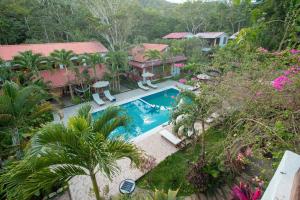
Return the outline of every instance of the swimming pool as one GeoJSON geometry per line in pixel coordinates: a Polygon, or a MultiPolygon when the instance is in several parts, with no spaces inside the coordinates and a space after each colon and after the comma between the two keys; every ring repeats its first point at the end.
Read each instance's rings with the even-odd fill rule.
{"type": "MultiPolygon", "coordinates": [[[[125,127],[119,128],[111,133],[110,138],[122,137],[126,140],[130,140],[147,132],[154,128],[163,124],[170,120],[170,113],[172,108],[176,102],[176,96],[180,93],[176,88],[171,88],[146,96],[142,97],[124,104],[119,105],[125,111],[120,114],[126,114],[129,116],[130,120],[128,127],[124,128],[125,127]]],[[[101,116],[102,111],[100,111],[92,114],[94,120],[101,116]]]]}

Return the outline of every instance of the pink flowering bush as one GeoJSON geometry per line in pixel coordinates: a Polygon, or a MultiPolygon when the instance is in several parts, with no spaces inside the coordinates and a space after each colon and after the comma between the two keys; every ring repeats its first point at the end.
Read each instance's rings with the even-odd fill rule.
{"type": "Polygon", "coordinates": [[[296,54],[300,53],[300,50],[295,49],[293,49],[291,50],[290,51],[291,54],[296,54]]]}
{"type": "Polygon", "coordinates": [[[253,192],[250,186],[248,184],[240,183],[240,185],[238,186],[234,186],[231,193],[232,195],[232,196],[231,200],[256,200],[260,199],[260,198],[262,194],[262,190],[260,188],[256,188],[253,192]]]}
{"type": "Polygon", "coordinates": [[[185,79],[179,79],[179,82],[183,84],[186,84],[187,80],[185,79]]]}
{"type": "Polygon", "coordinates": [[[287,76],[283,75],[282,75],[278,77],[273,81],[273,87],[278,91],[282,91],[285,85],[291,82],[291,81],[287,76]]]}
{"type": "Polygon", "coordinates": [[[298,74],[300,71],[300,67],[291,67],[291,68],[285,71],[284,70],[284,75],[282,75],[273,80],[273,88],[274,88],[278,91],[282,91],[287,84],[292,83],[292,80],[289,78],[292,77],[296,74],[298,74]]]}

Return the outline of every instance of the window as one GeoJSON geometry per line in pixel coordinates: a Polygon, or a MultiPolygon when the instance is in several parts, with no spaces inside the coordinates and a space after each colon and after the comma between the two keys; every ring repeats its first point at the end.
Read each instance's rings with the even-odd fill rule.
{"type": "Polygon", "coordinates": [[[224,45],[227,44],[227,37],[224,37],[223,42],[224,45]]]}

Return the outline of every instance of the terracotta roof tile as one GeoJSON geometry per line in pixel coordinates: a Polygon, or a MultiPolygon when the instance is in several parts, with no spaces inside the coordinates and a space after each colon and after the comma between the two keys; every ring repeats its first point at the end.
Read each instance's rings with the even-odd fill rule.
{"type": "MultiPolygon", "coordinates": [[[[153,62],[152,61],[140,62],[138,62],[133,60],[129,62],[130,65],[136,67],[141,68],[145,68],[153,66],[151,65],[155,66],[159,66],[162,65],[162,61],[161,60],[157,60],[153,62]]],[[[164,63],[168,64],[182,62],[184,62],[188,59],[184,56],[176,56],[171,59],[169,59],[164,63]]]]}
{"type": "Polygon", "coordinates": [[[175,33],[171,33],[163,37],[165,39],[182,39],[186,38],[191,35],[191,36],[194,34],[187,32],[173,32],[175,33]]]}
{"type": "Polygon", "coordinates": [[[150,60],[146,57],[145,56],[146,52],[150,50],[159,50],[157,51],[162,52],[168,48],[168,45],[164,44],[153,44],[145,43],[131,49],[130,51],[130,55],[132,55],[134,61],[140,62],[144,62],[150,60]]]}
{"type": "MultiPolygon", "coordinates": [[[[76,79],[75,73],[73,71],[69,70],[68,69],[68,74],[65,69],[56,69],[54,70],[46,70],[40,71],[40,76],[44,81],[45,82],[50,84],[51,88],[60,88],[66,86],[70,83],[75,83],[76,79]]],[[[103,77],[105,73],[105,66],[101,65],[102,66],[98,66],[96,69],[97,78],[99,79],[103,78],[103,77]]],[[[92,68],[88,68],[88,72],[90,76],[90,77],[94,77],[94,72],[92,68]]],[[[80,74],[82,72],[83,72],[84,69],[86,69],[86,67],[79,67],[80,74]]]]}
{"type": "Polygon", "coordinates": [[[44,56],[48,56],[55,50],[61,50],[63,49],[68,50],[72,50],[75,54],[94,53],[105,53],[109,51],[99,42],[94,42],[81,42],[59,43],[54,43],[34,44],[30,44],[8,45],[0,45],[0,57],[4,60],[8,61],[14,59],[12,58],[22,52],[31,50],[34,53],[39,53],[43,55],[44,56]]]}

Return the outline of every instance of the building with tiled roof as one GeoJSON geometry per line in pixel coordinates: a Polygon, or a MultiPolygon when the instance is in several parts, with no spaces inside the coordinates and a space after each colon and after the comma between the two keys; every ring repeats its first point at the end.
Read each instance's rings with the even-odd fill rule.
{"type": "Polygon", "coordinates": [[[21,52],[29,51],[40,54],[46,57],[50,55],[54,50],[60,50],[64,49],[69,51],[70,50],[74,52],[76,54],[95,53],[106,54],[108,51],[106,47],[102,44],[99,42],[93,41],[91,42],[75,42],[57,43],[53,43],[33,44],[29,44],[7,45],[0,45],[0,58],[6,61],[10,61],[21,52]]]}
{"type": "Polygon", "coordinates": [[[189,32],[176,32],[168,34],[162,38],[165,39],[173,39],[177,40],[184,39],[192,38],[193,36],[193,34],[189,32]]]}
{"type": "Polygon", "coordinates": [[[153,74],[154,74],[154,79],[173,76],[178,75],[180,72],[176,64],[183,64],[188,59],[183,55],[178,55],[171,57],[167,56],[165,60],[160,59],[162,58],[152,59],[152,60],[146,56],[147,51],[154,50],[155,50],[159,51],[161,55],[166,54],[169,50],[169,46],[165,44],[153,44],[145,43],[140,45],[139,45],[131,49],[129,53],[131,57],[129,64],[132,68],[133,76],[134,79],[141,79],[143,73],[149,72],[153,74]]]}
{"type": "Polygon", "coordinates": [[[197,34],[194,36],[203,39],[207,41],[209,47],[218,46],[222,47],[226,45],[228,41],[228,35],[224,32],[202,32],[197,34]]]}

